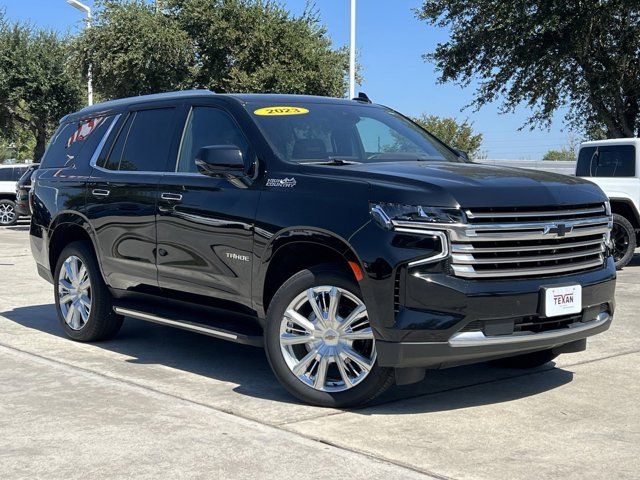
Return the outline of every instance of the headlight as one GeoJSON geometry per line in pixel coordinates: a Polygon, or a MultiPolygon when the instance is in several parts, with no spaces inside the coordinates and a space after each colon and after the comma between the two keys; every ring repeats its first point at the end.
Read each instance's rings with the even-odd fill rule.
{"type": "Polygon", "coordinates": [[[451,224],[464,222],[464,214],[460,209],[407,205],[388,203],[371,204],[371,214],[378,224],[384,228],[391,230],[396,222],[408,222],[427,225],[434,224],[451,224]]]}

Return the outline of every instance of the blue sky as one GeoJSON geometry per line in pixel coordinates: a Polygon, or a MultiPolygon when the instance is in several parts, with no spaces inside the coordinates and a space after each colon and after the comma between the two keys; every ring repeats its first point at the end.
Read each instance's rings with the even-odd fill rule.
{"type": "MultiPolygon", "coordinates": [[[[443,116],[453,116],[461,120],[466,119],[473,123],[476,130],[484,134],[483,149],[490,158],[540,159],[547,150],[564,146],[567,142],[568,134],[559,115],[550,130],[518,131],[528,116],[527,108],[521,108],[515,114],[503,115],[498,114],[499,104],[489,105],[476,112],[471,109],[462,110],[473,98],[473,87],[463,89],[453,84],[439,85],[434,67],[423,60],[422,55],[447,39],[447,31],[430,26],[416,19],[412,10],[420,5],[420,0],[358,0],[357,43],[360,62],[363,68],[364,82],[358,89],[367,93],[374,102],[384,104],[410,115],[418,115],[423,112],[443,116]]],[[[81,27],[82,14],[66,4],[65,0],[0,0],[0,7],[5,8],[8,17],[13,20],[29,20],[38,26],[73,32],[81,27]]],[[[317,7],[335,46],[346,45],[349,40],[349,0],[316,0],[317,7]]],[[[296,14],[303,12],[306,0],[280,0],[284,5],[296,14]]],[[[91,6],[93,0],[85,0],[91,6]]]]}

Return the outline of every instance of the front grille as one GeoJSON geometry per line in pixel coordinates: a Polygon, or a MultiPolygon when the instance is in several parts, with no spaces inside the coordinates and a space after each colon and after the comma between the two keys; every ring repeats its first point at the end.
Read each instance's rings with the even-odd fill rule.
{"type": "Polygon", "coordinates": [[[564,207],[471,209],[464,211],[469,222],[451,230],[451,267],[455,276],[473,279],[490,279],[552,276],[602,267],[612,219],[607,213],[604,203],[564,207]]]}
{"type": "Polygon", "coordinates": [[[552,330],[557,330],[579,322],[582,320],[582,314],[558,317],[541,319],[541,318],[531,316],[523,318],[519,321],[516,321],[514,327],[514,332],[525,332],[540,333],[552,330]]]}

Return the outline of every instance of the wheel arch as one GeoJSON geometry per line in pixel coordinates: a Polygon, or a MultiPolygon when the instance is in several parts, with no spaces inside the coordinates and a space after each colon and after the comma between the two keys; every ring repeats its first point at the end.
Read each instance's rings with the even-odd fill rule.
{"type": "Polygon", "coordinates": [[[612,213],[621,215],[628,219],[635,229],[640,229],[640,216],[636,207],[632,199],[624,197],[611,197],[610,201],[612,213]]]}
{"type": "Polygon", "coordinates": [[[270,302],[279,287],[294,274],[304,269],[321,264],[335,263],[343,267],[346,272],[354,276],[359,282],[358,273],[362,273],[362,265],[358,256],[346,240],[329,231],[313,228],[296,227],[280,232],[272,238],[263,251],[257,272],[254,293],[254,303],[260,317],[264,318],[270,302]]]}
{"type": "Polygon", "coordinates": [[[55,272],[55,268],[60,254],[66,246],[75,241],[84,241],[88,243],[96,256],[97,262],[101,269],[95,233],[88,220],[83,216],[76,212],[60,212],[52,222],[49,228],[48,253],[49,268],[52,274],[55,272]]]}

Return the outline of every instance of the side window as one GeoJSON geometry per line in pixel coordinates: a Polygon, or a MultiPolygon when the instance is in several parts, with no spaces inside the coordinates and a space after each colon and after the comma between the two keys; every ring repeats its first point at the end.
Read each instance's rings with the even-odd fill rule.
{"type": "Polygon", "coordinates": [[[18,167],[14,167],[13,172],[13,176],[12,180],[17,181],[21,178],[28,169],[29,168],[25,166],[22,166],[18,167]]]}
{"type": "Polygon", "coordinates": [[[249,147],[248,143],[243,134],[231,116],[222,110],[212,107],[194,107],[190,113],[184,130],[176,171],[188,173],[197,173],[197,168],[194,160],[201,147],[219,145],[235,145],[242,150],[244,158],[247,159],[249,147]]]}
{"type": "Polygon", "coordinates": [[[51,139],[48,147],[41,161],[42,168],[61,168],[69,165],[71,161],[76,161],[88,162],[98,144],[106,132],[107,129],[113,120],[113,116],[107,116],[105,117],[97,117],[77,122],[66,123],[60,126],[51,139]]]}
{"type": "Polygon", "coordinates": [[[104,162],[101,158],[98,162],[98,165],[109,170],[118,170],[123,151],[134,119],[136,114],[132,113],[127,118],[124,124],[120,130],[117,138],[108,156],[104,162]]]}
{"type": "Polygon", "coordinates": [[[635,147],[632,145],[610,145],[612,146],[586,147],[580,150],[576,172],[577,176],[590,177],[634,177],[636,173],[635,170],[636,158],[635,147]]]}
{"type": "Polygon", "coordinates": [[[13,168],[9,167],[10,168],[0,168],[0,181],[10,181],[12,177],[13,168]]]}
{"type": "Polygon", "coordinates": [[[174,108],[162,108],[138,111],[130,118],[131,122],[129,130],[124,127],[114,147],[115,151],[121,137],[125,133],[124,144],[119,162],[118,171],[149,171],[156,172],[165,170],[166,162],[171,144],[173,129],[174,108]]]}
{"type": "MultiPolygon", "coordinates": [[[[359,134],[366,153],[367,157],[383,153],[397,152],[412,153],[423,153],[423,149],[404,136],[398,135],[396,131],[385,124],[373,118],[363,117],[356,125],[359,134]]],[[[434,147],[434,155],[438,154],[434,147]]]]}

